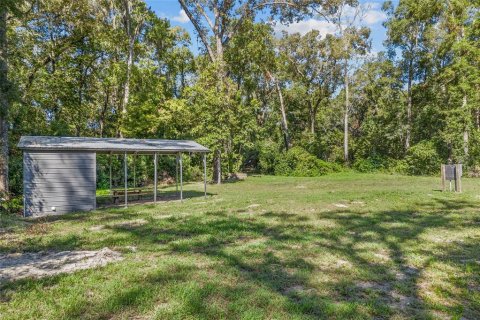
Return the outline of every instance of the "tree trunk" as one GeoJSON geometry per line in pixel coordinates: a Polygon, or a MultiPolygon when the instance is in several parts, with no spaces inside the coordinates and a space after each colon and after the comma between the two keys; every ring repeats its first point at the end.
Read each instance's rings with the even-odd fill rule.
{"type": "Polygon", "coordinates": [[[348,68],[346,65],[345,76],[344,74],[345,90],[345,100],[344,121],[344,159],[345,163],[349,163],[349,152],[348,145],[349,141],[348,132],[349,124],[348,126],[349,116],[349,85],[348,72],[348,68]]]}
{"type": "Polygon", "coordinates": [[[222,174],[221,169],[221,154],[220,150],[216,150],[214,153],[213,164],[214,165],[213,172],[213,177],[214,183],[219,184],[221,184],[221,178],[222,174]]]}
{"type": "Polygon", "coordinates": [[[0,5],[0,145],[1,143],[0,152],[0,197],[8,198],[9,194],[8,175],[8,158],[9,154],[8,139],[8,126],[9,98],[8,66],[7,61],[7,9],[5,5],[0,5]]]}
{"type": "MultiPolygon", "coordinates": [[[[468,158],[469,152],[469,140],[468,123],[465,123],[464,127],[463,138],[464,159],[464,162],[466,162],[468,158]]],[[[464,92],[462,104],[462,108],[466,114],[470,115],[470,114],[467,109],[467,96],[464,92]]]]}
{"type": "Polygon", "coordinates": [[[105,89],[105,97],[103,106],[100,114],[99,121],[99,133],[100,137],[104,137],[105,125],[106,112],[107,112],[110,102],[110,87],[106,88],[105,89]]]}
{"type": "Polygon", "coordinates": [[[126,71],[126,79],[125,79],[123,95],[121,106],[121,122],[118,133],[119,137],[123,138],[123,133],[121,127],[126,117],[127,113],[127,108],[129,100],[130,90],[130,86],[131,72],[133,63],[134,55],[134,48],[136,36],[136,31],[132,24],[132,5],[131,0],[124,0],[124,10],[125,30],[128,40],[128,49],[126,71]]]}
{"type": "Polygon", "coordinates": [[[477,130],[479,130],[480,128],[480,109],[477,108],[475,112],[476,126],[477,130]]]}
{"type": "Polygon", "coordinates": [[[126,74],[126,78],[124,86],[124,91],[122,103],[122,109],[121,111],[123,115],[126,115],[127,111],[127,106],[129,101],[130,89],[130,85],[131,71],[133,63],[134,47],[134,41],[130,40],[129,43],[126,74]]]}
{"type": "Polygon", "coordinates": [[[275,77],[269,73],[273,81],[274,81],[276,90],[279,98],[281,115],[281,124],[282,130],[284,137],[284,141],[286,150],[288,151],[291,146],[291,143],[288,129],[288,125],[285,106],[282,92],[279,83],[275,77]]]}
{"type": "Polygon", "coordinates": [[[410,148],[411,140],[411,136],[412,114],[412,93],[413,71],[413,61],[414,60],[410,59],[409,66],[408,74],[407,93],[407,120],[406,129],[405,146],[405,150],[408,150],[410,148]]]}
{"type": "Polygon", "coordinates": [[[315,123],[316,111],[312,101],[309,101],[309,108],[310,126],[310,132],[313,134],[315,134],[315,123]]]}

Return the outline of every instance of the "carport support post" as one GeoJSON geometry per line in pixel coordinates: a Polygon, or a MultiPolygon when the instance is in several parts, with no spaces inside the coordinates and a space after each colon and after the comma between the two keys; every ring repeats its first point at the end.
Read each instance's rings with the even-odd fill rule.
{"type": "Polygon", "coordinates": [[[124,177],[125,191],[124,195],[125,205],[126,208],[128,205],[128,188],[127,171],[127,154],[125,151],[124,156],[124,177]]]}
{"type": "Polygon", "coordinates": [[[155,153],[154,156],[154,201],[156,204],[157,198],[157,165],[157,153],[155,153]]]}
{"type": "Polygon", "coordinates": [[[180,172],[180,199],[183,203],[183,166],[182,153],[179,153],[178,160],[179,158],[180,172]]]}
{"type": "Polygon", "coordinates": [[[203,153],[203,163],[204,179],[204,196],[206,199],[207,195],[207,181],[206,164],[206,155],[207,154],[203,153]]]}
{"type": "Polygon", "coordinates": [[[136,188],[136,158],[137,154],[135,153],[133,156],[133,166],[134,164],[133,173],[133,187],[136,188]]]}
{"type": "Polygon", "coordinates": [[[110,189],[110,193],[112,193],[112,153],[110,153],[109,162],[109,175],[110,189]]]}
{"type": "Polygon", "coordinates": [[[178,167],[179,157],[177,153],[176,160],[176,176],[175,180],[176,184],[176,191],[178,195],[178,167]]]}

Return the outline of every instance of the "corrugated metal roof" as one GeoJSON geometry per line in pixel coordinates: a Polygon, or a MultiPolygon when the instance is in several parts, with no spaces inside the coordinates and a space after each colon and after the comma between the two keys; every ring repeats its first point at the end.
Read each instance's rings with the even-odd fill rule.
{"type": "Polygon", "coordinates": [[[132,152],[151,153],[155,152],[162,153],[193,152],[201,152],[199,153],[209,152],[209,149],[193,141],[185,140],[144,139],[108,138],[72,137],[33,136],[22,136],[18,145],[21,150],[70,151],[114,152],[132,152]]]}

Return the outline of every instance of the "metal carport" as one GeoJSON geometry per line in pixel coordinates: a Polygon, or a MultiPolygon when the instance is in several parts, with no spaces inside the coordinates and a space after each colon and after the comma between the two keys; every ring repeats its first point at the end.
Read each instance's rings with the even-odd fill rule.
{"type": "Polygon", "coordinates": [[[176,155],[176,163],[180,170],[180,199],[183,200],[183,167],[182,154],[187,153],[199,153],[203,156],[204,193],[206,197],[206,154],[210,150],[194,141],[184,140],[108,138],[32,136],[22,136],[18,145],[23,152],[23,159],[24,175],[23,179],[24,189],[24,216],[40,216],[52,214],[60,214],[75,211],[83,211],[95,209],[96,205],[95,193],[96,189],[96,154],[124,154],[125,206],[128,206],[128,185],[127,154],[133,154],[154,155],[154,202],[157,202],[157,155],[176,155]],[[72,200],[71,193],[82,195],[76,204],[72,200]],[[93,201],[89,202],[92,192],[94,197],[93,201]]]}

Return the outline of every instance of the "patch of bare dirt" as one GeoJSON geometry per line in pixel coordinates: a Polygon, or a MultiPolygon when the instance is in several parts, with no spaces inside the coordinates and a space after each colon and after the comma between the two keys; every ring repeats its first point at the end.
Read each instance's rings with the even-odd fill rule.
{"type": "Polygon", "coordinates": [[[103,230],[105,229],[105,225],[95,225],[87,229],[90,231],[98,231],[103,230]]]}
{"type": "Polygon", "coordinates": [[[315,294],[316,290],[313,288],[308,288],[304,286],[300,285],[294,285],[294,286],[286,288],[284,291],[285,294],[290,295],[292,294],[305,295],[315,294]]]}
{"type": "Polygon", "coordinates": [[[364,206],[365,204],[365,202],[361,201],[352,201],[351,203],[355,205],[357,205],[364,206]]]}
{"type": "Polygon", "coordinates": [[[144,225],[148,223],[148,221],[144,219],[137,219],[133,220],[124,222],[117,223],[112,226],[116,227],[123,228],[127,229],[136,227],[144,225]]]}
{"type": "Polygon", "coordinates": [[[38,278],[56,275],[63,273],[72,273],[76,271],[81,270],[104,266],[112,262],[119,261],[123,259],[119,252],[113,251],[108,248],[104,248],[97,251],[67,251],[57,252],[45,251],[33,253],[20,253],[0,255],[0,282],[12,281],[24,278],[38,278]]]}

